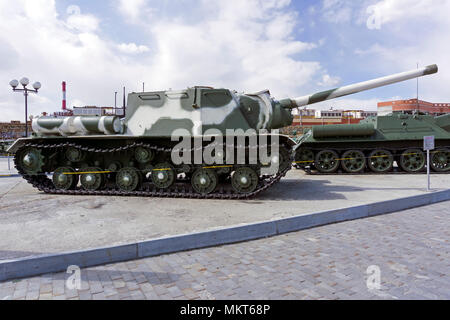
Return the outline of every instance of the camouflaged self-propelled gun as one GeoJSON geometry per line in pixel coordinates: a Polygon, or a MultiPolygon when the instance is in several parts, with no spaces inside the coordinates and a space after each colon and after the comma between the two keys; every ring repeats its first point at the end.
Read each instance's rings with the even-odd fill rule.
{"type": "Polygon", "coordinates": [[[274,100],[268,91],[251,94],[242,94],[226,89],[215,89],[207,87],[195,87],[180,91],[164,91],[133,93],[129,94],[125,117],[121,119],[113,116],[93,117],[89,116],[57,118],[42,117],[33,119],[33,137],[19,140],[8,150],[15,154],[15,162],[18,172],[35,187],[44,192],[60,194],[121,195],[231,199],[239,199],[251,197],[270,187],[281,179],[292,167],[293,151],[296,145],[290,138],[270,131],[291,125],[293,121],[291,109],[438,72],[435,65],[420,70],[416,70],[333,90],[294,99],[274,100]],[[179,141],[172,140],[175,130],[191,142],[189,146],[178,147],[179,141]],[[174,153],[178,154],[197,161],[176,162],[173,157],[174,153]],[[251,130],[268,130],[268,133],[249,134],[243,141],[244,131],[251,130]],[[270,151],[265,156],[261,153],[251,161],[255,149],[270,151]],[[202,162],[201,153],[213,155],[213,160],[202,162]],[[223,142],[218,142],[212,138],[224,134],[223,142]],[[217,146],[211,149],[212,139],[217,146]],[[265,170],[276,166],[276,171],[265,170]],[[200,150],[200,162],[196,157],[200,150]]]}
{"type": "Polygon", "coordinates": [[[422,151],[423,145],[423,137],[428,136],[435,136],[436,150],[431,152],[430,167],[433,171],[443,173],[450,173],[450,114],[437,117],[427,115],[415,114],[409,115],[398,111],[386,116],[370,117],[357,124],[320,126],[314,127],[302,136],[296,151],[295,166],[300,169],[316,170],[320,173],[325,174],[335,173],[339,170],[344,173],[357,174],[365,171],[382,174],[392,171],[396,161],[398,169],[408,173],[416,173],[424,171],[426,164],[426,154],[422,151]]]}

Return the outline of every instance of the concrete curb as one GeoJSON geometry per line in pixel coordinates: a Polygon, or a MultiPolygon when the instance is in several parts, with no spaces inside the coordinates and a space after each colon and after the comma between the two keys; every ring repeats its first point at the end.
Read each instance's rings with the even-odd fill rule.
{"type": "Polygon", "coordinates": [[[19,174],[11,173],[0,173],[0,178],[7,178],[16,177],[20,177],[20,175],[19,174]]]}
{"type": "Polygon", "coordinates": [[[70,265],[76,265],[82,268],[99,265],[142,258],[183,251],[264,238],[335,223],[385,214],[450,200],[450,190],[437,192],[347,208],[308,214],[289,218],[216,230],[156,239],[137,243],[72,252],[19,259],[0,263],[0,281],[29,277],[52,272],[65,272],[70,265]]]}

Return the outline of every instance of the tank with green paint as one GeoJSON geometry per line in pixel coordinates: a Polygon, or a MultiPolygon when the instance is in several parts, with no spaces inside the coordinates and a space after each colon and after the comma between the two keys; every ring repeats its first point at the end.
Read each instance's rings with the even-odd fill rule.
{"type": "Polygon", "coordinates": [[[423,171],[426,166],[426,156],[423,150],[423,137],[428,136],[435,136],[436,150],[431,152],[431,169],[436,172],[450,172],[450,114],[436,117],[420,114],[405,114],[398,111],[386,116],[372,117],[363,120],[360,124],[345,125],[315,126],[300,139],[296,150],[295,165],[300,169],[315,169],[322,173],[333,173],[339,170],[348,173],[361,173],[365,171],[371,171],[377,173],[385,173],[393,170],[396,163],[399,170],[414,173],[423,171]]]}
{"type": "Polygon", "coordinates": [[[15,140],[0,140],[0,155],[7,155],[7,151],[8,149],[14,141],[15,140]]]}

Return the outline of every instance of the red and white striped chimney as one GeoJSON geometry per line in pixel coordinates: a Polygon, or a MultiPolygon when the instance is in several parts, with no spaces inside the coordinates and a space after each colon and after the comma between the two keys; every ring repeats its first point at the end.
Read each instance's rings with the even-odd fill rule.
{"type": "Polygon", "coordinates": [[[65,111],[67,109],[66,104],[66,83],[64,80],[62,83],[63,98],[62,103],[62,110],[65,111]]]}

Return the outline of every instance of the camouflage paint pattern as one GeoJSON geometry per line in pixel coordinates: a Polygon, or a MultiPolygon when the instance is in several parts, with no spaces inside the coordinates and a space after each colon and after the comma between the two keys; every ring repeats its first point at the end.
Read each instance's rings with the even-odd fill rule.
{"type": "Polygon", "coordinates": [[[216,129],[225,134],[227,129],[241,129],[245,130],[252,129],[258,130],[263,129],[276,129],[292,124],[293,118],[290,112],[284,109],[281,104],[271,98],[269,91],[265,91],[253,94],[242,94],[226,89],[215,89],[203,87],[196,87],[181,91],[172,91],[145,93],[131,93],[128,98],[128,105],[124,123],[126,128],[125,134],[131,136],[147,136],[170,137],[175,129],[184,129],[192,136],[200,136],[210,129],[216,129]]]}
{"type": "Polygon", "coordinates": [[[90,116],[75,116],[71,117],[58,118],[46,117],[33,118],[32,125],[33,132],[41,136],[51,136],[58,135],[62,136],[102,134],[110,135],[122,133],[122,127],[123,127],[119,118],[114,116],[104,116],[100,117],[90,116]]]}

